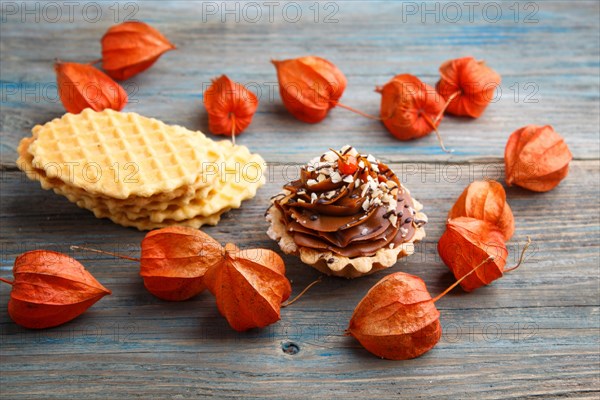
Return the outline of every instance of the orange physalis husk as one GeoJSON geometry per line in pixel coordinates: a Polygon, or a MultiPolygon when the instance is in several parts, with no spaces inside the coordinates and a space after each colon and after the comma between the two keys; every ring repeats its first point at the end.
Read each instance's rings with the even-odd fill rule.
{"type": "Polygon", "coordinates": [[[285,106],[292,115],[303,122],[316,123],[324,119],[329,111],[336,106],[346,87],[347,81],[343,73],[332,63],[322,58],[315,56],[308,56],[280,61],[272,60],[277,72],[280,95],[285,106]]]}
{"type": "Polygon", "coordinates": [[[181,301],[186,300],[197,295],[205,289],[204,280],[204,275],[208,268],[222,260],[222,246],[207,234],[195,229],[183,227],[170,227],[148,232],[141,244],[140,274],[148,291],[162,299],[170,301],[181,301]]]}
{"type": "MultiPolygon", "coordinates": [[[[439,321],[440,313],[434,304],[458,285],[462,283],[495,259],[491,255],[484,258],[445,290],[432,299],[424,282],[418,277],[402,272],[393,273],[385,277],[373,286],[356,307],[352,316],[346,333],[356,338],[366,350],[380,357],[393,360],[403,360],[417,357],[428,351],[436,345],[442,335],[442,329],[439,321]]],[[[516,269],[523,261],[525,252],[532,241],[528,240],[528,244],[524,247],[518,264],[508,270],[516,269]]]]}
{"type": "Polygon", "coordinates": [[[439,93],[449,101],[446,111],[447,113],[459,116],[466,116],[474,118],[478,118],[494,98],[494,92],[501,82],[501,78],[499,74],[486,65],[484,61],[478,61],[471,57],[465,57],[444,62],[440,68],[441,79],[437,83],[436,88],[439,93]]]}
{"type": "Polygon", "coordinates": [[[436,345],[442,335],[442,330],[439,320],[440,315],[422,279],[416,276],[401,272],[396,272],[385,277],[373,286],[359,303],[355,309],[346,332],[357,339],[365,349],[379,357],[394,360],[403,360],[417,357],[428,351],[436,345]]]}
{"type": "Polygon", "coordinates": [[[382,122],[391,134],[401,140],[411,140],[425,136],[435,131],[443,151],[447,151],[437,129],[443,117],[445,99],[436,92],[434,88],[424,83],[418,78],[409,74],[401,74],[396,76],[383,86],[375,89],[382,95],[380,113],[382,122]]]}
{"type": "Polygon", "coordinates": [[[204,280],[207,287],[215,296],[219,311],[227,320],[232,328],[238,331],[243,331],[257,327],[263,327],[276,322],[280,319],[280,313],[281,303],[290,297],[291,291],[291,284],[285,276],[285,267],[282,258],[271,250],[263,249],[251,249],[241,250],[232,244],[227,244],[224,249],[224,256],[221,262],[209,268],[205,275],[204,280]]]}
{"type": "Polygon", "coordinates": [[[563,138],[549,125],[544,126],[528,125],[513,132],[509,138],[505,150],[505,168],[506,182],[508,186],[517,185],[530,190],[540,192],[546,192],[557,186],[568,174],[569,164],[573,157],[563,138]]]}
{"type": "Polygon", "coordinates": [[[513,214],[506,200],[506,194],[501,184],[495,181],[491,180],[489,181],[474,181],[465,189],[449,212],[448,219],[452,219],[464,216],[484,220],[493,224],[503,233],[504,240],[507,241],[512,237],[515,227],[513,214]]]}
{"type": "Polygon", "coordinates": [[[258,100],[255,94],[248,90],[241,84],[231,80],[225,75],[213,80],[211,85],[204,94],[204,104],[208,113],[210,132],[217,135],[227,135],[232,137],[243,132],[250,124],[258,106],[258,100]]]}
{"type": "Polygon", "coordinates": [[[46,250],[37,250],[24,253],[16,258],[13,269],[14,281],[0,280],[12,285],[8,309],[9,314],[15,323],[24,327],[34,329],[39,329],[57,326],[72,320],[83,313],[105,295],[111,294],[111,291],[102,286],[78,261],[64,254],[46,250]]]}
{"type": "Polygon", "coordinates": [[[85,109],[90,108],[96,111],[101,111],[108,108],[119,111],[127,104],[128,96],[125,90],[116,82],[104,73],[92,66],[87,64],[57,62],[55,66],[59,96],[67,112],[74,113],[79,113],[85,109]]]}
{"type": "Polygon", "coordinates": [[[155,295],[163,299],[176,301],[188,299],[196,295],[206,288],[216,297],[217,305],[220,312],[235,330],[242,331],[256,327],[264,327],[279,320],[281,304],[291,295],[291,284],[285,276],[285,266],[280,256],[268,249],[250,249],[240,250],[234,244],[229,244],[224,247],[208,235],[198,230],[185,227],[169,227],[149,232],[142,242],[141,272],[146,288],[155,295]]]}
{"type": "Polygon", "coordinates": [[[112,26],[101,39],[102,51],[102,68],[113,78],[119,80],[125,80],[151,67],[163,53],[176,48],[173,44],[168,41],[160,32],[146,23],[133,21],[128,21],[112,26]]]}
{"type": "Polygon", "coordinates": [[[442,260],[458,280],[469,273],[484,259],[490,256],[494,259],[487,262],[473,274],[464,279],[460,284],[465,291],[470,292],[482,286],[487,285],[503,276],[508,253],[502,232],[494,225],[486,221],[468,217],[460,217],[448,220],[445,231],[438,242],[438,252],[442,260]]]}

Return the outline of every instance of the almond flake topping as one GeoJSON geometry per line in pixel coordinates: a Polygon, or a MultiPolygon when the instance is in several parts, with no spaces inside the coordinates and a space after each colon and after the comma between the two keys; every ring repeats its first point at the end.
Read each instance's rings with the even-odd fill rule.
{"type": "Polygon", "coordinates": [[[335,171],[330,176],[332,183],[338,183],[342,181],[342,178],[339,172],[335,171]]]}
{"type": "Polygon", "coordinates": [[[329,162],[333,162],[337,160],[338,158],[336,154],[332,151],[330,150],[323,154],[322,159],[325,161],[329,162]]]}
{"type": "Polygon", "coordinates": [[[362,206],[363,210],[367,211],[369,209],[370,203],[369,199],[367,199],[363,202],[362,206]]]}
{"type": "MultiPolygon", "coordinates": [[[[362,208],[365,212],[374,207],[385,207],[385,216],[394,227],[398,226],[399,217],[402,213],[395,214],[398,203],[398,194],[403,191],[403,187],[392,180],[385,180],[379,183],[379,162],[372,154],[360,155],[353,146],[345,145],[337,152],[331,150],[324,153],[319,157],[313,158],[306,167],[306,171],[310,172],[307,184],[309,191],[311,186],[316,185],[329,179],[332,184],[344,183],[344,187],[321,193],[311,193],[309,202],[314,203],[321,199],[330,200],[339,195],[341,190],[348,190],[356,195],[360,195],[362,208]],[[358,172],[351,174],[342,174],[339,168],[339,155],[343,157],[350,156],[358,158],[358,172]],[[355,178],[358,174],[362,178],[355,178]]],[[[407,210],[411,215],[416,213],[411,207],[407,210]]],[[[298,194],[306,193],[299,190],[298,194]]],[[[297,200],[304,203],[303,199],[297,200]]]]}

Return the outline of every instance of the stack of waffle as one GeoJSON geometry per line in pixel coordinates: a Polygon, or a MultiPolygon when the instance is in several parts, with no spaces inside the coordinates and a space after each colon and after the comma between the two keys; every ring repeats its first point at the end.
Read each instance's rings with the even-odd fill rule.
{"type": "Polygon", "coordinates": [[[43,188],[64,196],[81,207],[91,211],[99,218],[108,218],[118,224],[145,230],[174,225],[180,225],[198,228],[205,224],[216,225],[222,214],[233,208],[239,208],[242,201],[254,197],[257,189],[265,183],[264,173],[266,169],[264,161],[259,155],[250,153],[246,147],[233,144],[229,141],[214,142],[199,132],[190,131],[180,126],[169,126],[160,121],[131,113],[122,113],[110,110],[98,112],[87,109],[80,114],[67,114],[46,124],[34,127],[32,137],[23,138],[19,145],[17,165],[33,180],[38,180],[43,188]]]}

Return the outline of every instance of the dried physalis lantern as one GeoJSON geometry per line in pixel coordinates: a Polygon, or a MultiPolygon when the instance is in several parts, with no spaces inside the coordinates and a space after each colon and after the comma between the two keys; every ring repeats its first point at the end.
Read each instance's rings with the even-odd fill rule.
{"type": "Polygon", "coordinates": [[[315,56],[308,56],[298,58],[278,61],[272,60],[277,72],[280,93],[283,103],[290,113],[303,122],[316,123],[324,119],[329,111],[336,106],[346,87],[347,81],[343,73],[332,63],[325,59],[315,56]]]}
{"type": "Polygon", "coordinates": [[[255,94],[251,92],[241,84],[233,81],[223,74],[222,76],[214,80],[204,94],[204,104],[208,112],[209,124],[209,129],[211,133],[219,135],[228,135],[235,139],[235,135],[242,133],[250,124],[258,106],[258,100],[255,94]]]}
{"type": "Polygon", "coordinates": [[[462,281],[460,286],[466,291],[471,291],[479,287],[489,284],[503,275],[508,254],[502,232],[494,225],[486,221],[467,217],[460,217],[448,220],[445,231],[438,243],[438,252],[444,262],[458,279],[469,273],[484,259],[493,256],[493,260],[488,261],[478,271],[462,281]]]}
{"type": "Polygon", "coordinates": [[[346,77],[334,64],[327,60],[316,56],[306,56],[300,58],[284,60],[271,60],[277,71],[280,95],[285,106],[291,114],[301,121],[309,123],[317,123],[324,119],[332,108],[337,107],[346,109],[364,117],[375,120],[380,120],[380,118],[363,112],[340,102],[339,100],[343,94],[347,84],[346,77]]]}
{"type": "Polygon", "coordinates": [[[194,297],[205,289],[204,276],[209,267],[221,261],[223,248],[220,244],[208,235],[199,230],[175,226],[152,231],[146,235],[141,244],[140,273],[149,292],[162,299],[172,301],[182,301],[194,297]]]}
{"type": "Polygon", "coordinates": [[[67,112],[74,113],[79,113],[88,107],[96,111],[101,111],[105,109],[112,109],[120,112],[127,103],[128,96],[125,90],[116,82],[104,73],[92,66],[87,64],[56,62],[55,68],[57,79],[58,92],[61,100],[67,112]]]}
{"type": "Polygon", "coordinates": [[[285,266],[281,257],[271,250],[263,249],[249,249],[241,250],[232,244],[227,244],[224,249],[224,255],[221,261],[208,269],[204,277],[206,286],[215,296],[219,311],[227,320],[232,328],[238,331],[244,331],[252,328],[267,326],[279,320],[282,302],[288,299],[291,293],[291,286],[289,281],[285,276],[285,266]]]}
{"type": "Polygon", "coordinates": [[[444,98],[437,93],[434,88],[424,83],[418,78],[409,74],[402,74],[396,76],[386,84],[376,89],[382,96],[380,113],[382,122],[391,134],[401,140],[411,140],[425,136],[435,131],[443,151],[447,151],[439,134],[437,128],[443,117],[445,102],[444,98]]]}
{"type": "Polygon", "coordinates": [[[442,64],[440,68],[441,77],[436,86],[437,91],[449,101],[445,111],[450,114],[475,118],[479,117],[494,98],[494,92],[501,82],[501,78],[499,74],[486,65],[484,61],[477,61],[471,56],[447,61],[442,64]]]}
{"type": "Polygon", "coordinates": [[[546,192],[557,186],[568,174],[569,164],[573,157],[563,138],[549,125],[544,126],[528,125],[513,132],[509,138],[505,150],[505,168],[506,182],[510,187],[514,184],[533,191],[546,192]]]}
{"type": "Polygon", "coordinates": [[[356,307],[350,321],[349,326],[346,332],[357,339],[365,349],[379,357],[395,360],[403,360],[417,357],[428,351],[436,345],[442,335],[442,328],[439,320],[440,314],[422,279],[416,276],[401,272],[396,272],[385,277],[373,286],[356,307]]]}
{"type": "Polygon", "coordinates": [[[459,217],[471,217],[489,222],[496,226],[502,233],[505,241],[507,241],[512,237],[515,227],[513,214],[506,200],[506,194],[501,184],[492,180],[473,182],[465,189],[449,212],[448,219],[453,219],[459,217]]]}
{"type": "Polygon", "coordinates": [[[79,316],[100,299],[112,292],[103,286],[76,260],[64,254],[46,250],[37,250],[27,252],[16,258],[13,269],[14,281],[0,278],[0,281],[13,285],[8,306],[8,312],[14,322],[26,328],[39,329],[57,326],[67,322],[79,316]]]}
{"type": "Polygon", "coordinates": [[[101,41],[102,49],[102,68],[113,78],[119,80],[125,80],[151,67],[163,53],[175,49],[175,46],[168,41],[160,32],[146,23],[134,21],[128,21],[113,26],[106,32],[101,41]]]}
{"type": "MultiPolygon", "coordinates": [[[[483,254],[483,258],[449,287],[433,299],[429,293],[424,282],[418,277],[401,272],[390,274],[375,284],[358,304],[352,316],[346,333],[356,338],[365,349],[379,357],[394,360],[403,360],[418,357],[433,348],[441,338],[442,330],[439,320],[440,313],[434,304],[459,284],[463,283],[490,263],[494,261],[494,256],[483,254]]],[[[511,269],[515,269],[522,261],[527,245],[523,250],[519,264],[511,269]]]]}
{"type": "Polygon", "coordinates": [[[291,285],[285,275],[284,261],[273,251],[265,249],[238,249],[234,244],[228,244],[224,247],[207,234],[193,228],[173,226],[152,231],[148,233],[142,242],[142,255],[140,259],[80,246],[71,246],[72,249],[79,249],[112,255],[134,261],[140,261],[141,267],[140,273],[148,290],[159,298],[172,301],[186,300],[198,294],[206,288],[215,296],[219,311],[227,320],[233,329],[241,331],[257,327],[264,327],[280,320],[280,309],[294,301],[281,305],[291,294],[291,285]]]}
{"type": "Polygon", "coordinates": [[[439,321],[440,313],[434,304],[455,287],[490,261],[493,257],[487,257],[466,274],[433,299],[421,278],[402,272],[393,273],[385,277],[377,283],[369,291],[356,307],[352,316],[346,333],[356,338],[365,349],[379,357],[394,360],[403,360],[419,357],[434,347],[441,338],[442,328],[439,321]]]}

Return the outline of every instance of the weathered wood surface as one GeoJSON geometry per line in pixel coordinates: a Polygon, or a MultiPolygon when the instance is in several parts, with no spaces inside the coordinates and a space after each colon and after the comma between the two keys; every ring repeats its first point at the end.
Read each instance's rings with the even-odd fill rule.
{"type": "MultiPolygon", "coordinates": [[[[438,65],[446,59],[468,53],[485,59],[503,75],[503,96],[477,121],[449,118],[441,125],[447,144],[457,150],[453,157],[440,153],[433,137],[405,144],[393,140],[379,124],[337,109],[321,124],[305,125],[287,115],[278,98],[262,93],[260,110],[249,130],[238,139],[270,161],[269,182],[253,199],[206,231],[222,242],[233,241],[242,246],[276,247],[265,235],[267,225],[261,218],[269,198],[294,172],[286,164],[303,162],[327,148],[349,143],[389,161],[428,213],[427,237],[413,255],[393,268],[422,276],[432,293],[439,293],[453,281],[435,250],[449,207],[469,181],[486,177],[503,180],[501,158],[508,133],[527,123],[552,124],[565,137],[575,157],[569,177],[556,189],[542,195],[511,187],[506,191],[518,225],[509,249],[513,262],[528,234],[535,243],[525,266],[494,284],[470,294],[456,290],[439,302],[444,332],[440,345],[419,359],[402,362],[378,360],[342,333],[357,302],[386,272],[352,281],[330,278],[313,288],[305,298],[282,312],[282,321],[268,328],[240,334],[233,332],[219,315],[209,294],[180,304],[160,301],[144,290],[136,264],[110,257],[70,252],[69,244],[82,244],[136,256],[143,233],[100,220],[29,181],[14,166],[16,144],[34,125],[61,115],[62,105],[47,98],[23,97],[27,88],[54,82],[52,59],[87,61],[99,57],[99,37],[114,21],[105,4],[103,21],[91,24],[76,16],[74,23],[19,22],[21,14],[7,16],[0,25],[1,147],[2,172],[0,192],[1,276],[9,277],[15,255],[27,250],[45,248],[74,254],[112,293],[75,321],[54,329],[30,332],[13,324],[4,310],[0,314],[0,395],[4,398],[76,398],[239,397],[438,397],[511,398],[599,397],[600,392],[599,237],[600,233],[599,118],[599,5],[595,2],[538,2],[537,23],[524,23],[526,3],[521,3],[520,21],[515,23],[506,3],[502,20],[491,24],[475,13],[475,22],[421,21],[421,14],[402,19],[407,6],[397,3],[337,2],[339,23],[325,24],[323,4],[319,23],[314,23],[305,3],[302,21],[291,23],[276,15],[274,22],[221,22],[219,13],[203,22],[201,3],[141,2],[136,18],[153,23],[180,48],[166,55],[149,71],[131,80],[140,89],[127,109],[206,131],[206,119],[201,103],[202,84],[222,72],[241,82],[257,82],[265,91],[276,78],[269,59],[312,53],[330,58],[348,75],[349,85],[343,100],[353,106],[376,114],[380,98],[371,89],[399,72],[411,72],[434,84],[438,65]],[[524,84],[538,84],[537,103],[524,102],[524,84]],[[282,352],[282,343],[294,343],[301,349],[295,356],[282,352]],[[522,89],[516,103],[510,86],[517,81],[522,89]]],[[[319,275],[292,257],[285,258],[295,293],[319,275]]],[[[9,290],[0,288],[0,309],[6,310],[9,290]]]]}
{"type": "MultiPolygon", "coordinates": [[[[436,23],[432,14],[424,25],[421,13],[411,16],[405,4],[390,2],[376,3],[352,1],[338,3],[337,23],[325,23],[324,3],[320,3],[320,23],[314,23],[312,12],[305,6],[302,19],[296,23],[285,22],[281,5],[273,23],[268,22],[266,11],[262,22],[250,23],[241,18],[238,24],[230,14],[225,24],[221,22],[221,13],[210,17],[200,3],[149,2],[140,4],[136,18],[151,22],[179,47],[178,51],[168,53],[150,70],[127,81],[134,102],[127,109],[200,130],[207,130],[201,95],[213,77],[224,73],[258,91],[261,103],[254,122],[240,141],[260,151],[267,160],[305,162],[307,155],[319,153],[323,148],[351,143],[383,157],[399,159],[449,159],[439,149],[434,136],[410,143],[400,143],[390,136],[378,122],[361,118],[343,109],[334,110],[329,118],[317,125],[302,124],[286,112],[275,89],[276,73],[269,60],[317,53],[335,62],[348,76],[348,87],[341,101],[364,111],[377,114],[381,97],[373,89],[399,73],[412,73],[432,85],[438,80],[438,65],[450,58],[469,54],[484,59],[503,75],[502,95],[480,121],[447,118],[441,128],[448,146],[457,150],[453,158],[466,159],[482,156],[495,157],[502,155],[508,134],[527,123],[551,124],[564,135],[576,158],[597,159],[600,147],[597,139],[600,122],[598,111],[598,4],[594,2],[538,2],[539,11],[530,18],[539,20],[528,24],[524,20],[533,11],[520,2],[519,22],[514,22],[514,12],[504,6],[501,20],[492,24],[483,18],[484,3],[473,11],[475,22],[469,22],[467,8],[463,8],[463,21],[436,23]]],[[[43,123],[62,114],[64,108],[55,99],[53,62],[55,58],[71,61],[91,61],[100,57],[100,37],[114,21],[113,11],[105,9],[102,22],[88,23],[80,17],[72,23],[22,23],[10,15],[2,26],[2,86],[7,99],[2,99],[2,162],[15,161],[15,143],[37,123],[43,123]],[[19,84],[17,93],[11,95],[15,81],[19,84]]],[[[486,19],[494,20],[493,8],[487,8],[486,19]]]]}

